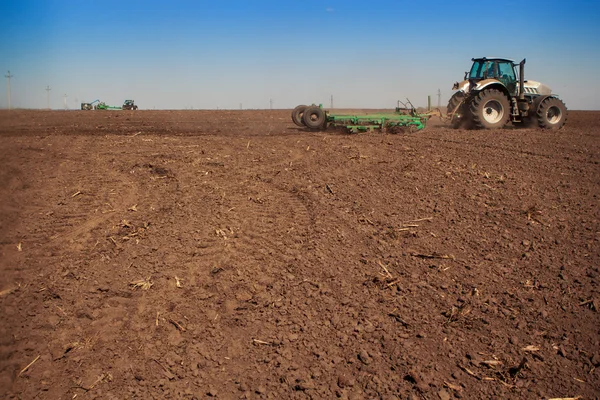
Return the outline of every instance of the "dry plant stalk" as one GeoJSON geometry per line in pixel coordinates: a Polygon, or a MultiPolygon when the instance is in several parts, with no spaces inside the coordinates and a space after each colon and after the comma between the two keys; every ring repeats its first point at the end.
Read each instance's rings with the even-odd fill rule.
{"type": "Polygon", "coordinates": [[[147,279],[142,279],[134,281],[129,283],[133,290],[137,289],[148,290],[149,288],[153,286],[153,282],[150,279],[150,277],[145,278],[147,279]]]}
{"type": "Polygon", "coordinates": [[[412,223],[424,221],[429,221],[433,220],[433,217],[427,217],[423,218],[413,220],[407,221],[406,221],[402,223],[403,225],[408,223],[412,223]]]}
{"type": "Polygon", "coordinates": [[[414,257],[430,259],[447,259],[454,260],[456,259],[454,255],[449,255],[436,253],[430,254],[414,253],[410,254],[414,257]]]}
{"type": "Polygon", "coordinates": [[[87,392],[90,391],[96,386],[101,383],[105,381],[112,381],[113,377],[110,373],[106,373],[105,375],[104,373],[99,376],[98,377],[94,383],[93,383],[88,387],[83,386],[80,379],[76,384],[76,387],[82,389],[87,392]]]}
{"type": "Polygon", "coordinates": [[[548,400],[578,400],[584,398],[581,396],[577,396],[575,397],[556,398],[551,398],[548,400]]]}
{"type": "Polygon", "coordinates": [[[12,288],[5,289],[0,291],[0,297],[2,297],[6,295],[10,294],[16,290],[16,287],[12,287],[12,288]]]}
{"type": "Polygon", "coordinates": [[[171,318],[169,318],[168,321],[176,327],[179,331],[184,332],[187,330],[180,324],[171,318]]]}
{"type": "Polygon", "coordinates": [[[393,277],[392,275],[387,268],[382,262],[378,261],[378,263],[382,268],[385,272],[385,274],[389,279],[393,279],[393,277]]]}
{"type": "Polygon", "coordinates": [[[20,376],[25,372],[39,359],[41,355],[38,355],[36,358],[20,371],[18,376],[20,376]]]}

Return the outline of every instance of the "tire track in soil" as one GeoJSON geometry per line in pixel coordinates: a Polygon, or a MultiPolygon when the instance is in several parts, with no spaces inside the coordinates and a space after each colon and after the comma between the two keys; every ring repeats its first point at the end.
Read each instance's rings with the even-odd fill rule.
{"type": "Polygon", "coordinates": [[[54,174],[60,177],[57,183],[55,193],[51,194],[50,198],[60,198],[58,204],[53,206],[50,216],[32,233],[30,240],[38,242],[48,241],[49,247],[58,254],[73,251],[79,252],[87,250],[94,245],[94,240],[104,240],[92,231],[105,226],[108,220],[118,218],[117,215],[132,205],[138,191],[132,184],[131,180],[111,167],[104,164],[99,158],[85,157],[86,151],[86,144],[81,144],[72,149],[72,154],[82,154],[82,158],[70,158],[68,163],[61,163],[54,174]],[[71,186],[70,193],[65,189],[71,186]]]}
{"type": "MultiPolygon", "coordinates": [[[[119,172],[104,158],[94,155],[94,144],[85,137],[69,141],[69,152],[66,156],[49,147],[37,156],[28,158],[28,163],[21,165],[27,173],[16,171],[17,175],[24,179],[23,190],[17,190],[11,194],[18,205],[18,226],[11,232],[21,232],[19,237],[6,237],[9,242],[22,241],[23,249],[18,258],[6,260],[5,277],[13,284],[18,283],[23,285],[5,304],[5,317],[9,325],[7,337],[14,337],[10,333],[19,314],[40,315],[19,323],[29,334],[25,336],[15,336],[13,341],[2,343],[2,352],[10,348],[9,356],[0,360],[0,372],[8,376],[27,359],[32,342],[48,343],[49,354],[44,353],[39,365],[46,369],[53,360],[63,359],[66,343],[79,343],[75,347],[82,353],[86,342],[103,334],[105,341],[116,337],[105,334],[112,321],[124,321],[135,304],[107,302],[110,307],[108,319],[95,317],[93,310],[102,310],[107,296],[90,296],[84,300],[78,299],[78,294],[89,279],[102,274],[97,271],[83,271],[79,269],[99,255],[91,252],[101,240],[105,240],[104,233],[112,227],[112,220],[117,219],[132,203],[139,191],[127,176],[119,172]],[[50,264],[58,264],[68,269],[68,276],[58,269],[50,274],[39,267],[50,264]],[[47,308],[44,312],[31,307],[31,301],[21,301],[33,297],[41,299],[47,308]],[[42,181],[52,181],[52,186],[43,185],[42,181]],[[44,162],[45,169],[35,167],[44,162]],[[29,270],[42,270],[38,275],[29,270]],[[29,230],[19,228],[29,226],[29,230]]],[[[79,369],[66,361],[53,368],[79,369]]],[[[54,394],[59,396],[67,390],[59,384],[54,394]]]]}
{"type": "MultiPolygon", "coordinates": [[[[497,151],[499,150],[515,156],[517,153],[521,157],[514,157],[518,159],[519,158],[532,156],[554,161],[556,160],[556,155],[543,153],[527,150],[499,145],[493,145],[485,143],[477,143],[476,149],[473,142],[448,139],[430,136],[420,136],[422,138],[437,142],[437,147],[444,147],[448,149],[457,150],[461,152],[467,152],[478,155],[482,153],[477,149],[483,148],[497,151]],[[452,146],[451,144],[455,144],[457,146],[452,146]]],[[[597,161],[582,158],[578,159],[572,157],[572,150],[568,148],[564,148],[564,154],[571,154],[570,156],[564,156],[565,160],[577,161],[583,164],[597,164],[597,161]]],[[[494,156],[498,157],[498,152],[494,156]]]]}

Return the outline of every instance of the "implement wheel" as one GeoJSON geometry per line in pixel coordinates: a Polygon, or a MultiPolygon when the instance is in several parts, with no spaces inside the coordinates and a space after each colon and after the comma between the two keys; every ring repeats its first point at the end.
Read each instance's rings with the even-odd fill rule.
{"type": "Polygon", "coordinates": [[[495,129],[501,129],[506,125],[510,117],[509,100],[501,91],[494,89],[489,89],[481,92],[471,101],[470,108],[471,117],[476,128],[495,129]]]}
{"type": "Polygon", "coordinates": [[[302,117],[302,121],[307,128],[315,130],[324,128],[326,124],[326,116],[324,110],[317,106],[310,106],[305,109],[302,117]]]}
{"type": "Polygon", "coordinates": [[[305,126],[303,122],[302,123],[302,118],[303,114],[307,107],[306,105],[299,105],[293,109],[291,116],[293,122],[298,126],[303,127],[305,126]]]}
{"type": "Polygon", "coordinates": [[[557,130],[563,127],[567,118],[567,110],[565,104],[559,99],[555,97],[548,97],[541,102],[537,110],[538,125],[540,128],[547,129],[557,130]]]}

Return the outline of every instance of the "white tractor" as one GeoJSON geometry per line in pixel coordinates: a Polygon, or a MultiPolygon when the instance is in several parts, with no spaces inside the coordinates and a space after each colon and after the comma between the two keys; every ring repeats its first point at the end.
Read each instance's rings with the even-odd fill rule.
{"type": "Polygon", "coordinates": [[[565,124],[567,117],[567,109],[563,101],[553,94],[549,87],[539,82],[524,79],[524,71],[525,59],[517,64],[512,60],[500,58],[484,58],[472,58],[473,64],[469,73],[465,73],[465,80],[454,84],[453,90],[457,90],[451,98],[448,104],[447,113],[453,127],[457,128],[461,127],[479,129],[501,129],[510,121],[516,126],[528,127],[535,125],[545,129],[560,129],[565,124]]]}

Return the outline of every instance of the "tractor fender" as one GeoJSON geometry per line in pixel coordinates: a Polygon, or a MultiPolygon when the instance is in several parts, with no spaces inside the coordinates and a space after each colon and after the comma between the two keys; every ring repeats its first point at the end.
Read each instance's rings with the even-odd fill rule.
{"type": "Polygon", "coordinates": [[[508,98],[512,97],[506,87],[496,79],[486,79],[476,82],[470,82],[469,80],[465,80],[461,82],[456,82],[453,86],[453,90],[461,91],[468,95],[471,92],[479,92],[489,88],[493,88],[499,90],[505,94],[508,98]]]}
{"type": "Polygon", "coordinates": [[[507,95],[507,97],[511,97],[506,87],[497,80],[495,79],[486,79],[484,80],[478,81],[476,85],[471,89],[477,91],[482,91],[488,88],[492,87],[501,91],[507,95]]]}
{"type": "Polygon", "coordinates": [[[467,93],[469,92],[469,88],[470,84],[468,80],[465,80],[461,82],[455,82],[452,88],[452,90],[456,90],[461,91],[467,93]]]}

